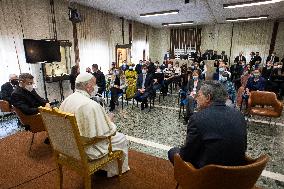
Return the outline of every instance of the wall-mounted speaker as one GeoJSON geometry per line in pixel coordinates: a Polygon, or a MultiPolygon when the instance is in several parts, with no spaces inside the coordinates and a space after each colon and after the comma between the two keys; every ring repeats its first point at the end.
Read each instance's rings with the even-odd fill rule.
{"type": "Polygon", "coordinates": [[[189,0],[185,0],[185,4],[189,3],[189,0]]]}
{"type": "Polygon", "coordinates": [[[82,21],[82,19],[79,12],[78,13],[77,9],[71,8],[69,6],[69,20],[73,22],[78,23],[82,21]]]}

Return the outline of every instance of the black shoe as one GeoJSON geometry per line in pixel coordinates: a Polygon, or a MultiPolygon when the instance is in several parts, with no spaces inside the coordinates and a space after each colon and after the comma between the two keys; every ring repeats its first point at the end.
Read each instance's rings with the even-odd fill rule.
{"type": "Polygon", "coordinates": [[[141,110],[144,110],[145,108],[144,103],[141,103],[141,110]]]}
{"type": "Polygon", "coordinates": [[[45,145],[46,144],[49,145],[50,143],[50,141],[48,137],[44,140],[45,145]]]}
{"type": "Polygon", "coordinates": [[[107,171],[101,170],[99,170],[95,172],[95,176],[102,177],[107,177],[107,171]]]}
{"type": "Polygon", "coordinates": [[[148,103],[145,103],[145,108],[148,108],[148,103]]]}

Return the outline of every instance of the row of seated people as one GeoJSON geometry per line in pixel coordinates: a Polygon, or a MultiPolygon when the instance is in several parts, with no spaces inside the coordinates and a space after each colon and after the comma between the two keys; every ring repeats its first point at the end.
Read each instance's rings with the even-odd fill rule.
{"type": "Polygon", "coordinates": [[[134,69],[134,65],[130,65],[127,69],[119,68],[113,68],[110,75],[108,75],[108,87],[111,92],[110,110],[113,111],[115,108],[115,106],[118,102],[118,95],[125,91],[126,95],[126,99],[134,98],[138,101],[142,102],[141,107],[142,111],[146,107],[148,107],[148,98],[154,96],[157,90],[160,90],[163,95],[167,95],[169,86],[173,83],[175,83],[181,87],[185,87],[188,81],[187,79],[187,75],[191,75],[192,71],[196,70],[199,74],[201,79],[204,79],[206,71],[202,71],[200,67],[206,68],[202,61],[201,63],[193,63],[192,66],[187,68],[184,64],[182,69],[177,62],[173,68],[172,63],[168,63],[165,68],[164,65],[159,66],[148,64],[142,64],[141,69],[141,73],[137,75],[137,71],[134,69]]]}
{"type": "Polygon", "coordinates": [[[216,80],[218,80],[218,76],[221,69],[221,74],[224,70],[225,71],[229,73],[231,77],[230,78],[233,83],[234,83],[236,90],[238,90],[242,87],[243,88],[246,86],[248,78],[250,77],[254,70],[257,70],[257,72],[260,72],[260,80],[262,84],[261,85],[263,89],[262,90],[270,91],[276,93],[279,99],[282,99],[284,94],[284,68],[282,64],[283,63],[274,63],[273,65],[272,61],[268,61],[263,68],[259,67],[255,69],[255,66],[251,66],[250,64],[245,64],[245,63],[241,61],[236,64],[232,65],[229,69],[223,62],[220,66],[220,68],[218,68],[214,78],[216,80]]]}

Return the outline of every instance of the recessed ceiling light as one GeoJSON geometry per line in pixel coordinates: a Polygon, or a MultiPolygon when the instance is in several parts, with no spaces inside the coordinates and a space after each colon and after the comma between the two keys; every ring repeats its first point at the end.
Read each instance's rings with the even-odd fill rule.
{"type": "Polygon", "coordinates": [[[264,19],[268,18],[268,15],[264,15],[260,16],[256,16],[250,17],[246,17],[232,18],[227,18],[226,21],[233,22],[242,21],[253,20],[257,20],[264,19]]]}
{"type": "Polygon", "coordinates": [[[263,5],[277,3],[283,1],[284,1],[284,0],[258,0],[254,1],[241,2],[229,4],[223,4],[223,8],[231,8],[229,9],[233,8],[248,7],[252,6],[263,5]]]}
{"type": "Polygon", "coordinates": [[[189,21],[185,22],[181,22],[167,23],[162,23],[163,26],[177,26],[188,25],[192,25],[193,23],[193,21],[189,21]]]}
{"type": "Polygon", "coordinates": [[[179,13],[179,10],[168,10],[170,11],[155,12],[150,13],[140,14],[140,17],[148,17],[157,16],[161,16],[164,15],[162,16],[166,15],[177,14],[179,13]]]}

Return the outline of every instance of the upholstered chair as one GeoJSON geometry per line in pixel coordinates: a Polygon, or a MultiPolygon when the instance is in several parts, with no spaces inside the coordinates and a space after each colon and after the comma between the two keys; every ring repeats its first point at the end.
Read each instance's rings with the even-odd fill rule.
{"type": "Polygon", "coordinates": [[[191,164],[182,160],[180,156],[177,153],[174,158],[174,176],[177,182],[177,188],[188,189],[250,189],[255,189],[259,187],[254,186],[257,180],[261,174],[266,165],[269,159],[267,155],[264,155],[256,159],[247,158],[247,164],[240,166],[230,166],[210,165],[197,169],[191,164]]]}
{"type": "Polygon", "coordinates": [[[25,129],[25,130],[32,132],[32,138],[29,149],[29,151],[30,153],[31,149],[34,139],[36,133],[40,132],[45,131],[45,130],[41,116],[39,113],[34,115],[26,115],[21,112],[21,110],[15,107],[13,107],[13,109],[18,117],[22,125],[25,129]]]}
{"type": "Polygon", "coordinates": [[[248,100],[248,110],[250,115],[255,115],[269,117],[271,123],[271,118],[276,118],[281,116],[283,108],[283,103],[278,100],[275,93],[266,91],[252,91],[248,100]]]}

